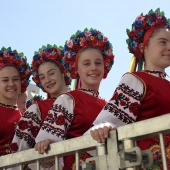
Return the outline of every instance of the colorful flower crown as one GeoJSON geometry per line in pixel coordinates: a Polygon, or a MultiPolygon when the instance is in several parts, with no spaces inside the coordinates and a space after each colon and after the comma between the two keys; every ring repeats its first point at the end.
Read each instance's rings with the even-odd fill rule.
{"type": "Polygon", "coordinates": [[[21,93],[24,93],[26,90],[27,86],[28,86],[30,81],[29,79],[31,75],[30,67],[28,63],[27,64],[27,59],[24,55],[23,53],[19,53],[15,50],[12,51],[11,47],[5,48],[6,47],[2,47],[0,51],[0,69],[4,67],[5,66],[9,66],[7,65],[13,66],[18,70],[20,75],[21,81],[21,93]]]}
{"type": "Polygon", "coordinates": [[[144,42],[143,41],[144,36],[147,30],[154,27],[159,27],[170,28],[170,19],[168,19],[164,16],[164,12],[160,12],[160,11],[159,7],[155,12],[152,10],[150,10],[148,14],[144,15],[143,16],[143,12],[140,16],[137,17],[135,21],[132,25],[132,29],[131,31],[128,29],[126,30],[129,38],[126,41],[128,45],[128,50],[129,48],[130,53],[135,54],[133,55],[139,59],[143,57],[143,54],[140,52],[139,47],[140,43],[144,42]]]}
{"type": "Polygon", "coordinates": [[[43,100],[43,97],[39,95],[36,95],[30,99],[26,102],[26,108],[28,109],[31,105],[36,103],[36,101],[40,101],[43,100]]]}
{"type": "Polygon", "coordinates": [[[112,45],[109,41],[107,37],[106,37],[99,31],[95,29],[92,29],[92,27],[89,31],[87,28],[82,32],[78,30],[75,35],[72,35],[69,41],[66,41],[64,48],[64,61],[67,69],[73,79],[77,78],[78,76],[76,72],[76,66],[75,64],[76,56],[78,53],[82,48],[90,47],[95,47],[99,49],[102,53],[104,58],[104,67],[105,65],[104,77],[102,78],[106,78],[108,73],[110,70],[113,64],[114,58],[113,52],[112,45]]]}
{"type": "Polygon", "coordinates": [[[36,51],[33,57],[32,66],[31,68],[33,76],[33,80],[39,88],[41,88],[44,92],[44,90],[41,84],[38,74],[38,69],[40,65],[43,61],[50,60],[54,61],[60,68],[64,74],[66,76],[64,76],[66,84],[66,85],[70,85],[71,83],[71,79],[69,75],[66,70],[64,63],[64,58],[63,60],[64,55],[62,47],[57,47],[56,45],[52,45],[54,46],[48,44],[47,46],[42,46],[42,49],[41,47],[37,53],[36,51]]]}

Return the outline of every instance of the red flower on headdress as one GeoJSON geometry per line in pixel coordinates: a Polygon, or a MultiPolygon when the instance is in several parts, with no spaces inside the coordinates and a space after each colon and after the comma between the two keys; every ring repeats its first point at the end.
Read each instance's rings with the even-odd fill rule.
{"type": "Polygon", "coordinates": [[[97,46],[98,42],[95,38],[93,41],[92,39],[92,44],[93,46],[97,46]]]}

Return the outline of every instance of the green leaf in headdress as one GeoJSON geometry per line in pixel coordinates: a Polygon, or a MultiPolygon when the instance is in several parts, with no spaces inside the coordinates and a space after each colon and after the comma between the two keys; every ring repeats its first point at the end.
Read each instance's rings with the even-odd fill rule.
{"type": "Polygon", "coordinates": [[[39,54],[39,52],[35,51],[34,54],[35,55],[39,54]]]}
{"type": "Polygon", "coordinates": [[[84,31],[88,31],[88,28],[85,28],[84,31]]]}
{"type": "Polygon", "coordinates": [[[109,42],[110,46],[111,50],[113,47],[114,46],[110,43],[109,42]]]}
{"type": "Polygon", "coordinates": [[[128,45],[130,40],[128,38],[127,40],[126,38],[126,42],[128,45]]]}
{"type": "Polygon", "coordinates": [[[38,49],[38,54],[42,49],[43,51],[43,47],[42,47],[38,49]]]}
{"type": "Polygon", "coordinates": [[[126,29],[126,30],[127,35],[130,31],[129,29],[126,29]]]}
{"type": "Polygon", "coordinates": [[[74,36],[76,36],[82,32],[79,30],[78,29],[74,36]]]}
{"type": "Polygon", "coordinates": [[[134,29],[136,29],[135,26],[135,21],[132,25],[132,29],[136,30],[134,29]]]}
{"type": "Polygon", "coordinates": [[[64,49],[63,46],[59,46],[60,49],[64,49]]]}
{"type": "Polygon", "coordinates": [[[58,48],[56,44],[55,45],[54,43],[53,48],[58,48]]]}
{"type": "Polygon", "coordinates": [[[98,31],[96,29],[90,28],[90,31],[98,31]]]}
{"type": "Polygon", "coordinates": [[[44,45],[43,44],[42,49],[46,49],[46,46],[44,45]]]}
{"type": "Polygon", "coordinates": [[[170,23],[170,18],[166,20],[168,21],[169,25],[170,23]]]}
{"type": "Polygon", "coordinates": [[[155,12],[151,9],[148,14],[151,14],[155,12]]]}
{"type": "Polygon", "coordinates": [[[6,48],[4,46],[0,49],[3,51],[6,51],[6,48]]]}
{"type": "Polygon", "coordinates": [[[52,48],[52,45],[48,44],[47,43],[47,48],[52,48]]]}
{"type": "Polygon", "coordinates": [[[165,16],[165,14],[163,10],[160,14],[163,16],[165,16]]]}
{"type": "Polygon", "coordinates": [[[161,13],[160,8],[157,8],[155,12],[159,13],[160,14],[161,13]]]}
{"type": "Polygon", "coordinates": [[[9,51],[12,51],[11,47],[9,47],[5,50],[9,51]]]}
{"type": "Polygon", "coordinates": [[[21,52],[17,55],[22,56],[24,56],[24,54],[25,53],[21,52]]]}

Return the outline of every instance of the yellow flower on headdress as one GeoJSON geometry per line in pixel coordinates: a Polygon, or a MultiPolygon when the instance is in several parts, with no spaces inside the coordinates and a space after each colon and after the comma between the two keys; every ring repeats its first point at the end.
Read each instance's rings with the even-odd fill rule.
{"type": "Polygon", "coordinates": [[[93,40],[96,38],[94,36],[90,36],[90,39],[93,40]]]}
{"type": "Polygon", "coordinates": [[[80,37],[80,41],[85,40],[85,38],[84,37],[80,37]]]}

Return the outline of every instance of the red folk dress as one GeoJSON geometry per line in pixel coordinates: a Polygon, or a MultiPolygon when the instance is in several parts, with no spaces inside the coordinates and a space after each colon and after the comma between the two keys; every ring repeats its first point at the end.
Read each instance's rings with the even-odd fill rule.
{"type": "Polygon", "coordinates": [[[52,105],[55,100],[53,99],[48,99],[46,100],[36,101],[36,103],[30,106],[24,113],[21,117],[16,128],[15,134],[12,143],[11,152],[15,152],[22,151],[27,149],[34,148],[35,143],[35,139],[43,122],[49,111],[52,105]]]}
{"type": "Polygon", "coordinates": [[[0,103],[0,156],[5,155],[9,153],[10,153],[10,149],[13,137],[15,132],[15,128],[20,118],[22,113],[16,106],[8,105],[0,103]]]}
{"type": "MultiPolygon", "coordinates": [[[[35,139],[45,118],[47,115],[55,99],[45,99],[47,100],[43,100],[37,101],[28,108],[24,113],[20,119],[16,128],[15,134],[13,139],[12,141],[12,145],[10,149],[11,153],[13,153],[23,151],[29,149],[34,148],[35,144],[35,139]]],[[[28,165],[32,170],[35,169],[36,169],[36,164],[33,163],[28,165]]],[[[51,167],[45,168],[40,167],[41,170],[53,170],[54,168],[55,167],[51,167]]],[[[19,170],[19,167],[12,167],[14,168],[10,168],[9,170],[19,170]]]]}

